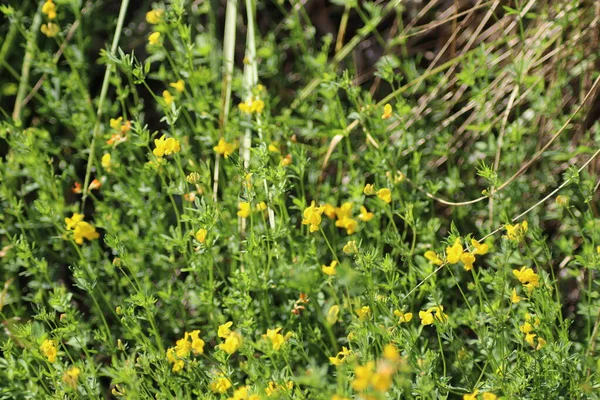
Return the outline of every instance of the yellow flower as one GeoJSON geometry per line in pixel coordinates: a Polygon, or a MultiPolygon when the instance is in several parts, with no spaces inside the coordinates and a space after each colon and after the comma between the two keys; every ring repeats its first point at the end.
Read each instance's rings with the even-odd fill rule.
{"type": "Polygon", "coordinates": [[[337,321],[340,309],[338,305],[334,305],[328,310],[327,322],[331,325],[335,324],[337,321]]]}
{"type": "Polygon", "coordinates": [[[185,332],[184,338],[177,340],[175,348],[175,353],[177,357],[182,358],[186,358],[189,354],[191,351],[191,343],[188,339],[189,337],[189,333],[185,332]]]}
{"type": "Polygon", "coordinates": [[[371,195],[375,195],[376,193],[375,189],[373,184],[366,184],[363,190],[363,193],[368,196],[371,195]]]}
{"type": "Polygon", "coordinates": [[[213,150],[218,154],[220,154],[227,158],[233,153],[236,147],[235,144],[231,143],[227,143],[223,138],[220,138],[218,143],[217,146],[213,147],[213,150]]]}
{"type": "MultiPolygon", "coordinates": [[[[161,36],[160,32],[153,32],[153,33],[149,35],[148,40],[149,44],[152,45],[158,45],[160,42],[160,36],[161,36]]],[[[164,93],[163,91],[163,95],[164,97],[164,93]]]]}
{"type": "Polygon", "coordinates": [[[230,327],[231,327],[233,323],[232,321],[229,321],[224,324],[220,325],[218,328],[218,336],[222,338],[227,338],[230,334],[231,332],[230,327]]]}
{"type": "Polygon", "coordinates": [[[279,153],[280,151],[278,144],[275,142],[273,142],[268,145],[268,151],[275,153],[279,153]]]}
{"type": "Polygon", "coordinates": [[[434,317],[433,313],[435,313],[435,318],[441,322],[445,322],[448,320],[448,316],[443,312],[444,308],[443,306],[436,306],[430,308],[427,310],[419,312],[419,316],[421,320],[421,325],[430,325],[434,323],[434,317]]]}
{"type": "Polygon", "coordinates": [[[392,115],[393,110],[391,105],[388,102],[384,107],[384,111],[381,118],[383,119],[387,119],[391,117],[392,115]]]}
{"type": "Polygon", "coordinates": [[[165,90],[162,92],[162,96],[164,100],[167,107],[171,107],[174,101],[174,96],[167,90],[165,90]]]}
{"type": "Polygon", "coordinates": [[[291,165],[293,160],[291,154],[287,154],[286,156],[282,157],[281,162],[280,160],[280,165],[284,167],[291,165]]]}
{"type": "Polygon", "coordinates": [[[275,329],[267,329],[267,333],[263,335],[263,339],[270,339],[274,351],[278,351],[288,338],[292,336],[290,331],[285,337],[280,332],[283,328],[277,328],[275,329]]]}
{"type": "Polygon", "coordinates": [[[181,359],[176,356],[174,347],[172,347],[167,350],[166,355],[168,362],[173,364],[172,371],[176,373],[181,371],[182,370],[183,370],[185,364],[184,360],[181,359]]]}
{"type": "Polygon", "coordinates": [[[388,363],[379,363],[377,369],[375,373],[371,379],[371,384],[374,390],[382,393],[386,392],[391,388],[392,384],[392,379],[395,369],[388,363]]]}
{"type": "Polygon", "coordinates": [[[181,79],[180,79],[176,82],[170,83],[170,87],[172,87],[179,93],[183,93],[185,90],[185,84],[183,80],[181,79]]]}
{"type": "Polygon", "coordinates": [[[327,203],[322,206],[323,208],[324,213],[328,218],[332,219],[336,218],[336,207],[328,203],[327,203]]]}
{"type": "Polygon", "coordinates": [[[40,346],[40,350],[45,357],[47,358],[50,363],[54,363],[56,360],[57,355],[57,351],[56,342],[52,340],[46,339],[45,339],[40,346]]]}
{"type": "Polygon", "coordinates": [[[543,338],[539,337],[538,338],[538,344],[536,348],[536,350],[540,350],[545,346],[547,342],[543,338]]]}
{"type": "Polygon", "coordinates": [[[194,330],[188,334],[191,339],[191,348],[194,354],[203,354],[204,352],[204,347],[205,343],[200,337],[199,339],[200,330],[194,330]]]}
{"type": "Polygon", "coordinates": [[[195,236],[196,240],[201,243],[204,243],[206,239],[207,234],[207,230],[203,228],[201,228],[196,232],[195,236]]]}
{"type": "Polygon", "coordinates": [[[477,396],[479,392],[477,389],[472,393],[470,394],[466,394],[463,396],[463,400],[477,400],[477,396]]]}
{"type": "Polygon", "coordinates": [[[102,156],[101,163],[102,166],[105,170],[110,171],[111,167],[111,157],[110,153],[106,153],[102,156]]]}
{"type": "Polygon", "coordinates": [[[421,324],[425,326],[428,325],[430,325],[434,323],[434,317],[431,311],[419,311],[419,316],[421,320],[421,324]]]}
{"type": "Polygon", "coordinates": [[[61,380],[73,389],[76,389],[79,376],[81,372],[80,368],[74,366],[65,371],[61,380]]]}
{"type": "Polygon", "coordinates": [[[358,248],[356,243],[357,242],[353,240],[347,242],[342,249],[344,253],[349,255],[354,254],[358,252],[358,248]]]}
{"type": "Polygon", "coordinates": [[[537,335],[533,333],[527,333],[524,340],[533,347],[535,346],[534,343],[534,339],[537,335]]]}
{"type": "Polygon", "coordinates": [[[413,316],[413,314],[409,312],[405,313],[401,311],[397,310],[394,310],[394,315],[398,317],[399,317],[399,323],[407,323],[411,321],[413,316]]]}
{"type": "Polygon", "coordinates": [[[268,208],[267,204],[263,201],[264,202],[260,202],[256,205],[255,209],[257,212],[261,212],[266,210],[268,208]]]}
{"type": "Polygon", "coordinates": [[[235,390],[232,397],[231,397],[227,400],[249,400],[249,392],[248,394],[249,389],[248,386],[244,386],[235,390]]]}
{"type": "Polygon", "coordinates": [[[303,217],[302,224],[305,225],[310,225],[309,231],[313,232],[317,231],[322,220],[321,216],[324,210],[324,206],[316,207],[314,199],[310,206],[305,209],[303,213],[303,217]]]}
{"type": "Polygon", "coordinates": [[[526,322],[518,328],[523,333],[527,334],[532,332],[533,330],[533,326],[528,322],[526,322]]]}
{"type": "Polygon", "coordinates": [[[111,118],[109,124],[112,130],[119,130],[121,129],[123,117],[119,117],[115,119],[111,118]]]}
{"type": "Polygon", "coordinates": [[[83,221],[83,214],[74,213],[71,218],[65,218],[66,228],[68,230],[73,230],[73,238],[77,244],[82,245],[85,238],[89,241],[94,240],[99,238],[99,235],[96,231],[95,227],[87,222],[83,221]]]}
{"type": "Polygon", "coordinates": [[[343,346],[341,351],[334,357],[329,357],[330,362],[334,365],[337,366],[343,363],[348,356],[352,354],[352,351],[347,348],[343,346]]]}
{"type": "Polygon", "coordinates": [[[473,254],[469,252],[464,252],[461,256],[460,260],[463,262],[465,271],[471,271],[473,267],[473,263],[474,263],[476,259],[474,255],[473,254]]]}
{"type": "Polygon", "coordinates": [[[355,310],[360,320],[364,320],[363,321],[369,318],[371,311],[370,307],[368,306],[364,306],[360,308],[356,310],[355,310]]]}
{"type": "Polygon", "coordinates": [[[394,362],[396,362],[400,360],[400,355],[396,347],[392,344],[388,344],[384,346],[383,352],[383,356],[386,360],[394,362]]]}
{"type": "Polygon", "coordinates": [[[60,30],[57,24],[50,22],[46,23],[48,24],[43,24],[40,29],[42,33],[48,37],[54,37],[58,34],[60,30]]]}
{"type": "Polygon", "coordinates": [[[364,222],[367,222],[374,218],[374,213],[368,212],[368,211],[365,206],[361,206],[360,209],[360,213],[358,217],[358,219],[359,219],[364,222]]]}
{"type": "Polygon", "coordinates": [[[336,267],[338,263],[335,259],[334,262],[333,260],[329,266],[323,265],[322,266],[322,270],[326,275],[331,276],[336,275],[336,267]]]}
{"type": "Polygon", "coordinates": [[[363,366],[359,366],[361,365],[355,367],[355,377],[352,383],[352,388],[357,391],[362,391],[366,390],[369,386],[372,378],[374,374],[374,361],[370,361],[363,366]]]}
{"type": "Polygon", "coordinates": [[[425,251],[424,257],[428,260],[433,264],[437,265],[441,265],[444,263],[443,262],[437,254],[433,251],[427,251],[426,253],[425,251]]]}
{"type": "Polygon", "coordinates": [[[259,99],[255,100],[251,99],[249,99],[244,102],[239,104],[238,103],[238,107],[242,112],[250,114],[252,113],[256,113],[260,114],[263,110],[265,105],[263,101],[259,99]]]}
{"type": "Polygon", "coordinates": [[[337,220],[335,225],[338,227],[345,228],[348,235],[351,235],[355,232],[358,225],[357,221],[355,219],[348,217],[344,217],[343,219],[339,220],[337,220]]]}
{"type": "Polygon", "coordinates": [[[154,9],[149,11],[146,14],[146,20],[149,24],[153,24],[154,25],[160,23],[164,13],[164,10],[161,9],[155,10],[154,9]]]}
{"type": "Polygon", "coordinates": [[[389,204],[392,200],[391,190],[387,188],[383,188],[377,191],[377,197],[389,204]]]}
{"type": "Polygon", "coordinates": [[[56,6],[53,2],[53,0],[46,0],[42,7],[42,13],[46,15],[50,20],[55,19],[57,15],[56,12],[56,6]]]}
{"type": "Polygon", "coordinates": [[[484,392],[483,395],[482,399],[485,400],[497,400],[497,396],[494,394],[490,392],[484,392]]]}
{"type": "Polygon", "coordinates": [[[531,292],[534,287],[539,287],[539,275],[534,272],[533,269],[524,266],[519,270],[513,270],[513,273],[522,284],[531,292]]]}
{"type": "Polygon", "coordinates": [[[517,295],[516,288],[513,288],[510,299],[511,299],[511,302],[515,304],[519,303],[522,299],[521,297],[517,295]]]}
{"type": "Polygon", "coordinates": [[[250,216],[251,212],[251,208],[250,203],[246,202],[240,202],[238,205],[239,210],[237,213],[238,216],[242,218],[247,218],[250,216]]]}
{"type": "Polygon", "coordinates": [[[461,243],[460,238],[457,238],[452,246],[448,246],[446,249],[446,254],[447,260],[449,264],[455,264],[459,262],[463,253],[463,248],[461,243]]]}
{"type": "Polygon", "coordinates": [[[527,221],[523,221],[522,223],[518,223],[514,225],[509,224],[505,226],[506,232],[506,236],[509,240],[517,242],[522,241],[526,234],[528,230],[528,225],[527,221]]]}
{"type": "Polygon", "coordinates": [[[483,255],[487,254],[489,250],[489,246],[486,244],[480,244],[478,240],[472,239],[471,244],[475,250],[472,253],[475,255],[483,255]]]}
{"type": "Polygon", "coordinates": [[[239,333],[235,332],[231,332],[225,339],[224,343],[217,345],[220,349],[231,355],[235,353],[242,345],[242,337],[239,333]]]}
{"type": "Polygon", "coordinates": [[[152,153],[157,157],[161,158],[161,157],[179,152],[181,150],[179,141],[173,138],[169,138],[165,139],[165,134],[160,138],[154,140],[155,148],[152,153]]]}
{"type": "Polygon", "coordinates": [[[210,383],[209,387],[214,393],[218,393],[222,394],[226,393],[228,389],[232,386],[231,381],[227,378],[223,377],[219,377],[210,383]]]}

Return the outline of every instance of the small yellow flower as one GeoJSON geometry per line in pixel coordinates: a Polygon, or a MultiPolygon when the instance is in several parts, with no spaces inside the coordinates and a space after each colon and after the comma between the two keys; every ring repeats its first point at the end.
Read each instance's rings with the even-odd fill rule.
{"type": "Polygon", "coordinates": [[[392,344],[388,344],[384,346],[383,352],[383,356],[386,360],[390,361],[395,362],[399,361],[401,357],[396,347],[392,344]]]}
{"type": "Polygon", "coordinates": [[[357,242],[353,240],[347,242],[342,249],[344,253],[349,255],[354,254],[358,252],[358,248],[356,243],[357,242]]]}
{"type": "Polygon", "coordinates": [[[517,293],[516,288],[513,288],[510,299],[513,304],[515,304],[519,303],[522,299],[517,293]]]}
{"type": "Polygon", "coordinates": [[[434,317],[431,311],[425,311],[421,310],[423,311],[419,311],[419,317],[421,320],[421,324],[425,326],[430,325],[434,323],[434,317]]]}
{"type": "Polygon", "coordinates": [[[160,158],[166,155],[177,153],[181,150],[180,144],[177,140],[173,138],[169,138],[165,139],[165,134],[160,138],[154,140],[155,148],[153,151],[153,153],[155,156],[160,158]]]}
{"type": "Polygon", "coordinates": [[[463,253],[463,248],[461,243],[460,238],[457,238],[452,246],[448,246],[446,249],[446,254],[447,260],[449,264],[455,264],[459,262],[463,253]]]}
{"type": "Polygon", "coordinates": [[[249,114],[256,113],[260,114],[263,110],[265,105],[263,101],[259,99],[255,100],[251,99],[249,99],[244,102],[239,104],[238,103],[238,108],[243,112],[249,114]]]}
{"type": "Polygon", "coordinates": [[[264,211],[268,208],[267,204],[263,201],[257,204],[255,208],[255,211],[260,212],[264,211]]]}
{"type": "Polygon", "coordinates": [[[368,196],[371,195],[375,195],[376,193],[375,189],[373,184],[366,184],[363,190],[363,193],[368,196]]]}
{"type": "Polygon", "coordinates": [[[527,221],[523,221],[522,223],[518,223],[514,225],[509,224],[505,226],[506,231],[506,235],[505,237],[512,241],[519,242],[523,240],[528,230],[528,225],[527,221]]]}
{"type": "Polygon", "coordinates": [[[379,190],[378,189],[377,194],[378,198],[389,204],[392,200],[392,197],[391,190],[387,188],[383,188],[379,190]]]}
{"type": "Polygon", "coordinates": [[[369,306],[364,306],[360,308],[356,310],[355,309],[357,316],[358,314],[359,319],[363,321],[369,318],[370,314],[371,314],[371,310],[369,306]]]}
{"type": "Polygon", "coordinates": [[[463,400],[477,400],[477,396],[479,392],[480,391],[476,389],[473,393],[467,394],[466,394],[463,396],[463,400]]]}
{"type": "Polygon", "coordinates": [[[170,87],[172,87],[179,93],[183,93],[185,90],[185,84],[183,80],[181,79],[180,79],[176,82],[170,83],[170,87]]]}
{"type": "Polygon", "coordinates": [[[483,395],[482,399],[485,400],[497,400],[498,396],[490,392],[484,392],[483,395]]]}
{"type": "Polygon", "coordinates": [[[527,334],[532,332],[534,328],[533,327],[529,322],[526,322],[518,328],[523,333],[527,334]]]}
{"type": "Polygon", "coordinates": [[[146,20],[149,24],[153,24],[154,25],[160,23],[162,18],[164,14],[164,10],[161,9],[155,10],[154,9],[149,11],[146,14],[146,20]]]}
{"type": "Polygon", "coordinates": [[[185,332],[184,338],[177,340],[175,348],[175,353],[177,357],[181,358],[185,358],[188,356],[192,349],[191,348],[191,342],[188,340],[190,336],[189,333],[185,332]]]}
{"type": "Polygon", "coordinates": [[[322,266],[322,270],[326,275],[331,276],[336,275],[336,267],[338,263],[335,259],[334,262],[333,260],[329,266],[323,265],[322,266]]]}
{"type": "Polygon", "coordinates": [[[120,131],[121,129],[123,117],[119,117],[115,119],[113,118],[111,118],[109,124],[111,128],[111,129],[120,131]]]}
{"type": "Polygon", "coordinates": [[[65,218],[66,228],[68,230],[73,230],[73,238],[77,244],[82,245],[85,238],[89,241],[94,240],[99,238],[99,234],[96,230],[94,226],[83,220],[83,214],[74,213],[71,218],[65,218]]]}
{"type": "Polygon", "coordinates": [[[174,101],[174,97],[168,90],[164,90],[162,94],[163,100],[164,100],[167,107],[171,107],[174,101]]]}
{"type": "Polygon", "coordinates": [[[237,213],[238,216],[242,218],[247,218],[250,216],[251,212],[251,208],[250,203],[246,202],[240,202],[238,205],[239,210],[237,213]]]}
{"type": "Polygon", "coordinates": [[[101,163],[102,166],[105,170],[110,171],[111,167],[111,157],[110,153],[106,153],[102,156],[101,163]]]}
{"type": "Polygon", "coordinates": [[[274,142],[273,142],[268,145],[268,151],[271,152],[275,153],[279,153],[280,151],[278,144],[274,142]]]}
{"type": "Polygon", "coordinates": [[[239,333],[235,332],[230,332],[228,336],[225,339],[224,343],[218,345],[219,349],[220,349],[231,355],[235,353],[242,345],[242,337],[239,333]]]}
{"type": "Polygon", "coordinates": [[[173,364],[172,371],[176,373],[180,372],[184,368],[185,364],[184,360],[181,359],[176,356],[176,352],[174,347],[172,347],[167,350],[166,355],[168,362],[173,364]]]}
{"type": "Polygon", "coordinates": [[[539,280],[539,275],[534,272],[533,269],[524,266],[519,270],[513,270],[513,273],[517,278],[524,286],[526,288],[531,292],[535,287],[540,287],[539,280]]]}
{"type": "Polygon", "coordinates": [[[327,317],[327,322],[331,325],[335,324],[337,321],[340,309],[338,305],[334,305],[329,309],[327,317]]]}
{"type": "Polygon", "coordinates": [[[196,232],[195,236],[196,240],[201,243],[204,243],[206,239],[207,234],[207,230],[203,228],[201,228],[196,232]]]}
{"type": "Polygon", "coordinates": [[[539,337],[538,338],[538,344],[536,348],[536,350],[540,350],[545,346],[547,342],[543,338],[539,337]]]}
{"type": "Polygon", "coordinates": [[[263,335],[263,339],[270,339],[274,351],[278,351],[285,342],[291,335],[291,332],[284,337],[280,332],[283,328],[277,328],[275,329],[268,329],[266,334],[263,335]]]}
{"type": "Polygon", "coordinates": [[[407,323],[411,321],[413,316],[413,314],[409,312],[405,313],[401,311],[397,310],[394,310],[394,315],[398,317],[399,317],[399,323],[407,323]]]}
{"type": "Polygon", "coordinates": [[[537,335],[533,333],[527,333],[524,340],[533,347],[535,347],[534,340],[534,339],[537,335]]]}
{"type": "Polygon", "coordinates": [[[219,377],[210,383],[209,387],[213,393],[217,393],[222,394],[226,393],[228,389],[232,387],[232,385],[231,381],[227,378],[223,377],[219,377]]]}
{"type": "Polygon", "coordinates": [[[305,209],[303,213],[303,217],[302,224],[305,225],[310,225],[309,231],[312,232],[319,230],[319,227],[322,220],[321,216],[324,210],[324,206],[316,207],[314,199],[310,206],[305,209]]]}
{"type": "Polygon", "coordinates": [[[53,0],[46,0],[42,7],[42,13],[46,15],[50,20],[55,19],[57,15],[56,10],[56,6],[53,2],[53,0]]]}
{"type": "Polygon", "coordinates": [[[218,336],[222,338],[227,338],[231,333],[230,327],[231,327],[233,323],[232,321],[229,321],[224,324],[220,325],[218,328],[218,336]]]}
{"type": "Polygon", "coordinates": [[[347,235],[351,235],[355,232],[358,225],[357,221],[355,219],[348,217],[344,217],[343,219],[337,220],[335,225],[342,228],[346,229],[346,231],[347,235]]]}
{"type": "Polygon", "coordinates": [[[324,213],[327,217],[331,219],[335,219],[336,217],[336,207],[328,203],[327,203],[322,206],[323,208],[324,213]]]}
{"type": "Polygon", "coordinates": [[[443,262],[439,256],[433,251],[428,251],[424,253],[424,257],[432,263],[432,264],[440,266],[444,263],[443,262]]]}
{"type": "Polygon", "coordinates": [[[62,378],[62,381],[75,390],[77,388],[77,384],[79,376],[81,372],[80,368],[74,366],[65,371],[62,378]]]}
{"type": "Polygon", "coordinates": [[[383,119],[387,119],[391,117],[392,115],[393,110],[391,105],[388,103],[384,105],[384,111],[381,118],[383,119]]]}
{"type": "Polygon", "coordinates": [[[47,358],[50,363],[54,363],[56,360],[57,355],[57,351],[56,342],[52,340],[46,339],[45,339],[40,346],[40,350],[45,357],[47,358]]]}
{"type": "Polygon", "coordinates": [[[348,356],[352,354],[352,351],[347,348],[343,346],[341,351],[334,357],[329,357],[330,362],[334,365],[337,366],[342,364],[348,356]]]}
{"type": "MultiPolygon", "coordinates": [[[[149,44],[152,45],[158,45],[160,42],[160,36],[161,36],[160,32],[153,32],[153,33],[149,35],[148,40],[149,44]]],[[[164,93],[163,94],[164,96],[164,93]]]]}
{"type": "Polygon", "coordinates": [[[367,222],[374,218],[375,215],[367,210],[365,206],[361,206],[360,209],[360,213],[358,217],[358,219],[364,222],[367,222]]]}
{"type": "Polygon", "coordinates": [[[281,158],[280,164],[283,168],[284,167],[291,165],[293,160],[291,154],[287,154],[287,155],[281,158]]]}
{"type": "Polygon", "coordinates": [[[474,255],[473,254],[469,252],[464,252],[461,256],[460,260],[463,262],[465,271],[471,271],[473,267],[473,263],[474,263],[476,259],[474,255]]]}
{"type": "Polygon", "coordinates": [[[220,138],[218,143],[217,146],[213,147],[213,150],[218,154],[220,154],[227,158],[233,153],[236,147],[235,144],[231,143],[227,143],[223,138],[220,138]]]}
{"type": "Polygon", "coordinates": [[[489,250],[489,246],[486,244],[480,244],[478,240],[472,239],[471,244],[474,249],[472,253],[475,255],[483,255],[487,254],[489,250]]]}
{"type": "Polygon", "coordinates": [[[60,30],[57,24],[50,22],[46,23],[48,24],[43,24],[40,29],[42,33],[48,37],[54,37],[58,34],[60,30]]]}
{"type": "Polygon", "coordinates": [[[357,391],[362,391],[366,390],[369,386],[371,382],[372,378],[374,374],[374,365],[375,365],[373,361],[369,361],[368,363],[363,366],[355,366],[355,377],[352,383],[352,388],[357,391]]]}
{"type": "Polygon", "coordinates": [[[193,172],[186,176],[186,181],[191,184],[199,184],[201,180],[201,178],[200,174],[196,172],[193,172]]]}

